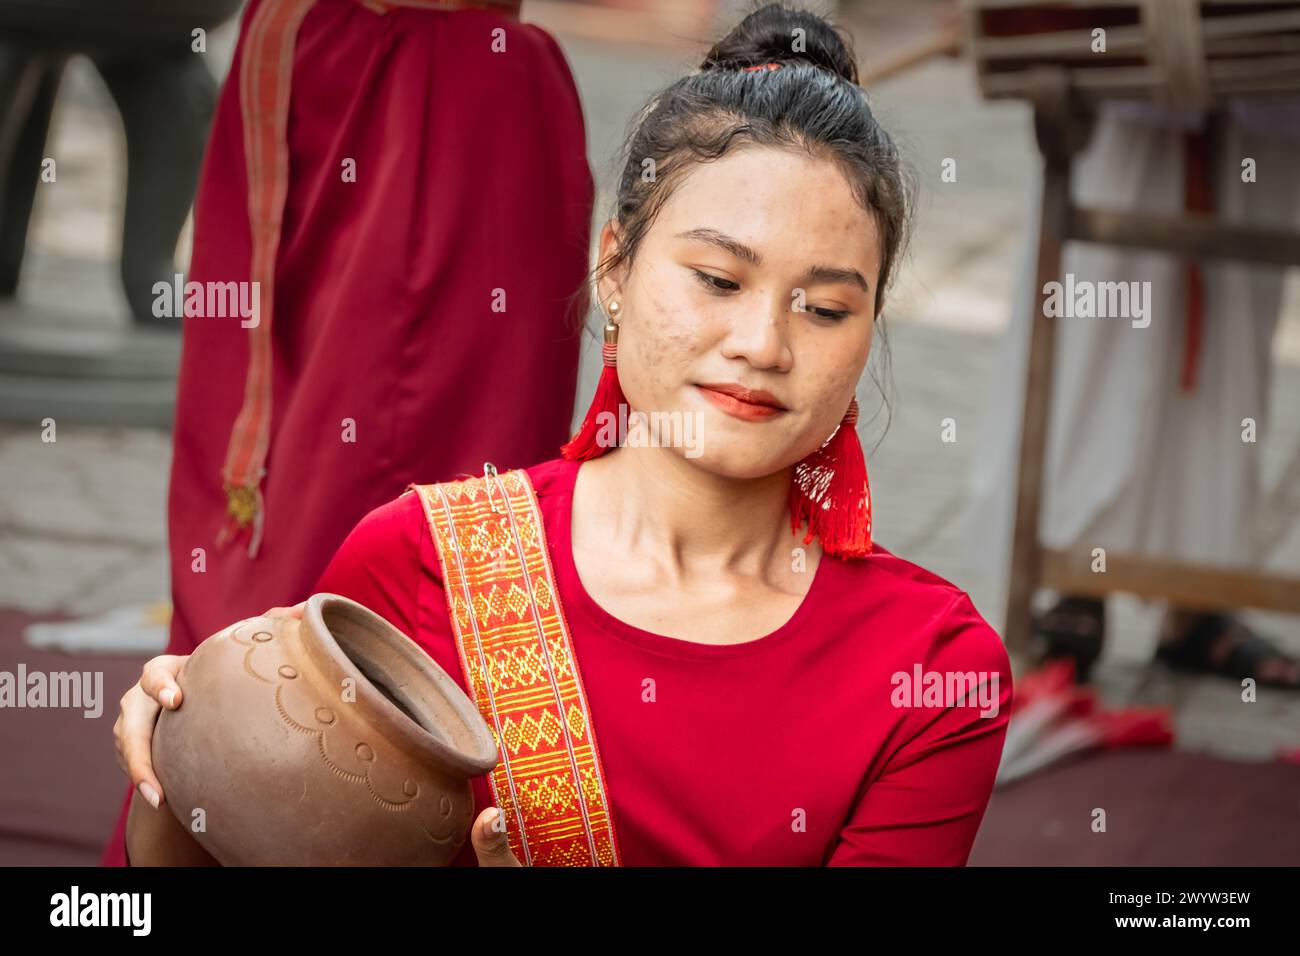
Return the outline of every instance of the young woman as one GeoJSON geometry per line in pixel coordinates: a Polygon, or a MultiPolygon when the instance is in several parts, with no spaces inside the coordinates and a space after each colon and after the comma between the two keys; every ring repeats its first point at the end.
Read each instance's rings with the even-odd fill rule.
{"type": "MultiPolygon", "coordinates": [[[[1009,713],[1012,680],[1003,644],[962,590],[870,542],[870,503],[853,399],[908,223],[909,189],[897,152],[869,110],[849,49],[823,19],[771,5],[751,15],[710,51],[699,71],[678,80],[652,100],[631,137],[614,215],[602,230],[595,292],[608,317],[606,367],[589,420],[560,457],[518,472],[414,489],[367,515],[342,546],[315,587],[364,603],[414,638],[487,712],[483,697],[512,691],[573,666],[563,726],[494,720],[505,766],[473,783],[478,817],[459,864],[737,865],[964,864],[993,786],[1009,713]],[[517,643],[493,662],[487,683],[470,644],[524,592],[533,614],[550,622],[540,644],[517,643]],[[608,416],[620,406],[699,424],[694,448],[637,439],[611,448],[608,416]],[[552,746],[576,770],[529,778],[527,755],[552,746]],[[571,843],[549,842],[559,820],[574,823],[571,843]],[[527,655],[559,653],[554,672],[527,655]]],[[[160,706],[183,706],[176,677],[184,658],[152,660],[124,702],[116,731],[121,759],[141,795],[156,806],[163,795],[149,764],[149,737],[160,706]]]]}

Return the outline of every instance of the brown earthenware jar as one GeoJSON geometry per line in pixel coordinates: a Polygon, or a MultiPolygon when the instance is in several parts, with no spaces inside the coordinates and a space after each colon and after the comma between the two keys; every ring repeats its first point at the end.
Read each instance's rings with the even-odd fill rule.
{"type": "Polygon", "coordinates": [[[473,800],[469,779],[492,770],[499,756],[489,728],[461,688],[419,646],[369,609],[337,595],[318,594],[308,600],[301,619],[260,617],[241,621],[201,643],[179,674],[182,707],[161,712],[153,738],[154,767],[175,817],[218,862],[228,865],[446,865],[458,853],[472,824],[473,800]]]}

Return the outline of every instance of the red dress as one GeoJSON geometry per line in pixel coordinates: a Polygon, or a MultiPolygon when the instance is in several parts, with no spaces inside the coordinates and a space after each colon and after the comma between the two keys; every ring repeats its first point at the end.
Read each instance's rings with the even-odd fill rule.
{"type": "MultiPolygon", "coordinates": [[[[611,811],[624,865],[961,865],[966,861],[989,797],[1004,740],[1012,695],[1010,669],[1002,642],[961,590],[880,548],[868,560],[821,559],[808,595],[788,623],[756,641],[712,646],[654,634],[617,620],[593,601],[577,575],[570,542],[572,492],[580,463],[557,459],[528,468],[542,512],[555,577],[600,745],[611,811]],[[985,716],[980,706],[896,707],[897,673],[912,675],[925,672],[997,675],[996,714],[985,716]],[[655,701],[643,700],[646,678],[654,679],[655,701]]],[[[414,639],[465,689],[436,552],[418,496],[406,493],[366,515],[336,554],[314,589],[344,595],[372,608],[414,639]]],[[[475,779],[476,814],[490,804],[487,779],[475,779]]],[[[467,842],[456,864],[474,865],[474,852],[467,842]]],[[[284,604],[307,597],[305,592],[281,597],[284,604]]]]}
{"type": "MultiPolygon", "coordinates": [[[[414,481],[445,480],[493,461],[504,470],[551,457],[569,437],[581,340],[568,298],[584,286],[593,195],[580,101],[561,50],[546,32],[493,11],[391,9],[380,16],[353,0],[317,0],[296,34],[288,122],[288,188],[275,271],[271,432],[264,489],[266,526],[259,552],[250,560],[243,537],[220,549],[215,542],[227,512],[221,473],[249,367],[249,331],[236,319],[205,316],[185,318],[168,511],[174,614],[169,652],[186,653],[225,625],[306,592],[357,520],[414,481]],[[492,30],[505,30],[507,53],[492,53],[492,30]],[[346,160],[355,161],[355,181],[343,175],[346,160]]],[[[264,0],[255,0],[246,11],[240,41],[217,111],[197,198],[191,282],[248,280],[251,248],[239,77],[249,25],[264,0]]]]}
{"type": "MultiPolygon", "coordinates": [[[[294,51],[288,127],[288,189],[275,269],[271,430],[265,477],[265,538],[251,560],[242,539],[218,549],[215,541],[227,513],[221,473],[249,366],[249,333],[237,318],[185,317],[168,509],[174,615],[168,653],[184,654],[230,622],[306,596],[327,562],[360,518],[416,480],[447,480],[492,460],[504,470],[553,456],[569,436],[579,357],[579,321],[569,298],[584,286],[593,196],[580,100],[563,54],[553,38],[539,28],[489,10],[390,9],[381,16],[352,0],[318,0],[301,23],[294,51]],[[493,30],[505,30],[507,53],[492,52],[493,30]],[[345,160],[354,160],[355,182],[343,177],[345,160]]],[[[264,0],[254,0],[244,13],[240,42],[219,102],[196,200],[191,282],[249,281],[251,245],[239,77],[249,26],[264,0]]],[[[122,864],[125,805],[103,860],[122,864]]]]}

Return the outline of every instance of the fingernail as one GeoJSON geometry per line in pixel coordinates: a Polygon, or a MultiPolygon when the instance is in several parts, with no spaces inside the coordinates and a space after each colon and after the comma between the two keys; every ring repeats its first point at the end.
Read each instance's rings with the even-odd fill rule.
{"type": "Polygon", "coordinates": [[[146,782],[141,782],[138,788],[142,796],[156,809],[159,807],[160,797],[156,790],[146,782]]]}
{"type": "Polygon", "coordinates": [[[171,688],[166,688],[159,694],[164,704],[169,707],[173,705],[175,695],[175,691],[171,688]]]}

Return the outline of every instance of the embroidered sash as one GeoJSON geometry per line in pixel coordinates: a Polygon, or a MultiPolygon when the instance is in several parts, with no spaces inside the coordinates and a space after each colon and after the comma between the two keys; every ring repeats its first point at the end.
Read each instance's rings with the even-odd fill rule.
{"type": "Polygon", "coordinates": [[[412,487],[421,498],[440,562],[450,616],[470,694],[495,737],[502,758],[489,777],[493,798],[507,819],[509,846],[525,866],[621,866],[596,738],[546,544],[542,516],[531,482],[523,469],[497,474],[490,467],[485,477],[412,487]]]}

